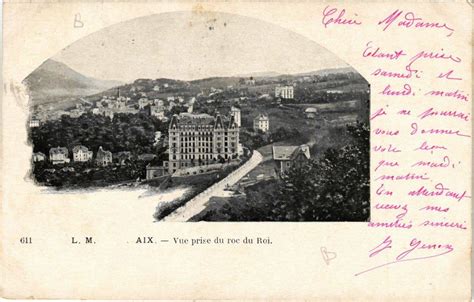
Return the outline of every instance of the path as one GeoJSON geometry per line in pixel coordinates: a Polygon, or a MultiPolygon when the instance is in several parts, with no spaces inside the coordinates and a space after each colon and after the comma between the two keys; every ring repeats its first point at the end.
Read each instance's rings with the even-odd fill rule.
{"type": "Polygon", "coordinates": [[[223,194],[223,192],[227,185],[230,187],[239,181],[243,177],[256,167],[262,160],[262,155],[256,149],[249,160],[222,180],[214,184],[193,198],[184,205],[176,210],[160,221],[173,222],[185,222],[205,209],[206,205],[210,198],[210,197],[223,194]]]}

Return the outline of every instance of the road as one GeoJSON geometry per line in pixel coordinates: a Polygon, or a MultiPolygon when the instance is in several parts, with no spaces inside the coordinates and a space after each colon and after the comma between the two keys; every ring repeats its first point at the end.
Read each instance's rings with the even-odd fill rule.
{"type": "Polygon", "coordinates": [[[261,162],[263,157],[258,151],[254,150],[254,151],[250,159],[245,163],[226,177],[208,188],[204,191],[197,195],[183,206],[179,208],[160,221],[173,222],[185,222],[205,209],[207,203],[212,196],[223,196],[226,186],[231,186],[238,182],[243,177],[256,167],[261,162]]]}

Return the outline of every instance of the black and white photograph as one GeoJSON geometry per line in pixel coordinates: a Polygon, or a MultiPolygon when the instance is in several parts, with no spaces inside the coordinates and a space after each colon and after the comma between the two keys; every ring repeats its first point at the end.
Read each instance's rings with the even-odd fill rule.
{"type": "Polygon", "coordinates": [[[31,169],[27,178],[47,194],[74,192],[81,194],[116,194],[117,198],[137,198],[150,205],[148,215],[152,222],[184,221],[235,222],[311,222],[370,221],[370,84],[351,65],[310,39],[276,25],[235,14],[215,13],[173,12],[146,16],[113,25],[78,40],[44,62],[24,79],[29,97],[28,142],[32,149],[31,169]]]}

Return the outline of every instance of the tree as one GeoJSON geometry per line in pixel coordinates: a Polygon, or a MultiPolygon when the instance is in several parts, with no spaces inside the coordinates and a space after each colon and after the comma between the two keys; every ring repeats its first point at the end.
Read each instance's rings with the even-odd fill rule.
{"type": "Polygon", "coordinates": [[[353,141],[340,149],[328,149],[319,161],[313,160],[303,167],[290,169],[288,173],[283,176],[282,187],[279,198],[277,198],[276,208],[281,210],[277,215],[285,217],[289,220],[341,221],[358,221],[367,220],[369,216],[369,208],[370,194],[369,187],[370,183],[369,138],[369,127],[365,124],[359,123],[355,126],[348,126],[347,130],[353,141]]]}
{"type": "Polygon", "coordinates": [[[346,130],[349,136],[349,141],[342,147],[338,149],[329,149],[318,159],[311,159],[304,165],[292,167],[287,173],[283,174],[281,181],[271,180],[258,183],[245,189],[245,197],[239,196],[230,198],[228,202],[223,205],[203,214],[201,219],[206,220],[255,221],[362,221],[368,220],[370,207],[369,174],[369,129],[367,124],[359,123],[354,126],[348,126],[346,130]]]}

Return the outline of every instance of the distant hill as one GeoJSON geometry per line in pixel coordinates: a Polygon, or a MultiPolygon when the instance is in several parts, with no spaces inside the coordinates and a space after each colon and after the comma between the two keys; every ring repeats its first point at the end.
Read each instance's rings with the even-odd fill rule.
{"type": "Polygon", "coordinates": [[[241,74],[234,76],[237,77],[242,77],[247,78],[254,77],[252,78],[269,77],[276,77],[282,74],[272,71],[269,72],[257,72],[245,74],[241,74]]]}
{"type": "Polygon", "coordinates": [[[296,76],[308,76],[317,75],[322,76],[330,74],[341,73],[358,73],[354,68],[350,67],[340,67],[342,68],[338,68],[324,69],[320,70],[311,72],[297,74],[296,76]]]}
{"type": "Polygon", "coordinates": [[[48,103],[55,101],[62,98],[86,96],[100,92],[123,84],[117,81],[110,81],[97,79],[85,76],[69,67],[63,63],[49,59],[36,69],[29,75],[25,78],[23,82],[28,88],[31,99],[33,105],[48,103]]]}

